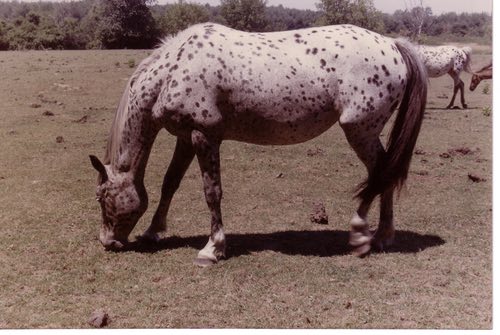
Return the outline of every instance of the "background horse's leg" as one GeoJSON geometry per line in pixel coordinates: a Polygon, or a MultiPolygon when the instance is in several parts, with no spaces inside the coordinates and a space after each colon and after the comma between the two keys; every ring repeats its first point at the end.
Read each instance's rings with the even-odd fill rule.
{"type": "Polygon", "coordinates": [[[381,196],[380,207],[380,219],[378,228],[373,238],[372,245],[379,250],[383,250],[391,245],[394,241],[395,230],[393,222],[393,194],[394,190],[391,188],[383,193],[381,196]]]}
{"type": "Polygon", "coordinates": [[[153,217],[152,223],[143,235],[143,238],[155,241],[159,240],[158,233],[162,232],[166,230],[166,219],[171,201],[180,184],[181,181],[193,159],[195,154],[192,144],[188,141],[178,138],[172,159],[165,175],[163,182],[161,193],[161,198],[157,209],[153,217]]]}
{"type": "Polygon", "coordinates": [[[454,92],[451,100],[449,104],[446,108],[451,108],[454,106],[454,102],[458,91],[460,88],[461,92],[461,97],[462,101],[461,101],[464,108],[467,108],[467,105],[465,105],[464,94],[464,84],[462,80],[460,79],[459,74],[454,70],[450,70],[448,73],[452,78],[454,82],[454,92]]]}
{"type": "Polygon", "coordinates": [[[207,244],[199,253],[194,263],[200,266],[208,266],[218,262],[219,259],[225,257],[225,236],[222,227],[221,204],[222,192],[220,170],[220,141],[215,141],[210,139],[198,130],[192,131],[192,141],[201,170],[204,187],[204,191],[207,204],[211,213],[211,235],[207,244]]]}
{"type": "Polygon", "coordinates": [[[465,85],[463,81],[459,78],[460,82],[459,83],[459,88],[461,92],[461,102],[463,109],[467,109],[468,107],[466,103],[465,102],[464,89],[465,85]]]}

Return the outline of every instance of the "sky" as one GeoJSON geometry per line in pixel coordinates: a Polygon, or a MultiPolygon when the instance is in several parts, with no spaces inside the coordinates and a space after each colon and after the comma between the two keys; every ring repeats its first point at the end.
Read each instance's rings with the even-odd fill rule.
{"type": "MultiPolygon", "coordinates": [[[[438,15],[445,12],[449,12],[453,11],[458,13],[467,12],[483,12],[492,13],[493,0],[423,0],[423,5],[426,7],[431,7],[433,14],[438,15]]],[[[392,13],[396,10],[414,7],[411,5],[420,3],[420,0],[373,0],[376,8],[385,13],[392,13]]],[[[267,4],[270,6],[283,4],[282,5],[287,7],[303,9],[316,9],[315,4],[319,2],[319,0],[267,0],[267,4]]],[[[187,0],[187,2],[194,2],[203,4],[208,3],[212,5],[216,5],[220,4],[220,0],[187,0]]],[[[157,0],[160,4],[177,2],[177,0],[157,0]]],[[[40,0],[21,0],[19,1],[36,2],[40,0]]],[[[54,0],[57,1],[72,1],[70,0],[54,0]]]]}

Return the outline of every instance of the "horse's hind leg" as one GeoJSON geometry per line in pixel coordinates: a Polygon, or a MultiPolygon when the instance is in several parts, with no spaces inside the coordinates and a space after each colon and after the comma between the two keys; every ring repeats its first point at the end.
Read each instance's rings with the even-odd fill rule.
{"type": "Polygon", "coordinates": [[[464,82],[460,79],[460,84],[459,88],[461,92],[461,102],[463,109],[467,109],[468,107],[468,106],[465,102],[464,90],[465,86],[464,82]]]}
{"type": "Polygon", "coordinates": [[[374,236],[372,241],[372,245],[377,249],[381,251],[385,249],[391,245],[394,241],[395,230],[393,222],[393,195],[394,191],[392,188],[387,190],[381,195],[380,204],[380,219],[378,228],[374,236]]]}
{"type": "Polygon", "coordinates": [[[225,257],[225,236],[222,227],[221,203],[222,193],[220,170],[220,141],[215,141],[209,138],[199,131],[196,130],[192,132],[192,141],[198,160],[202,175],[205,196],[207,204],[211,213],[211,234],[207,245],[199,252],[197,257],[194,262],[197,266],[208,266],[218,262],[221,258],[225,257]]]}
{"type": "Polygon", "coordinates": [[[367,199],[363,199],[360,204],[357,211],[353,216],[350,222],[351,230],[350,234],[349,243],[353,248],[353,254],[360,257],[364,256],[370,252],[372,240],[372,235],[369,229],[369,225],[367,220],[367,216],[372,202],[374,198],[367,199]]]}
{"type": "Polygon", "coordinates": [[[447,109],[452,108],[454,105],[455,99],[457,94],[460,89],[461,92],[461,101],[463,108],[467,108],[467,105],[465,104],[464,91],[464,86],[465,86],[463,82],[460,78],[458,73],[456,71],[452,70],[448,73],[451,76],[454,82],[454,90],[452,98],[448,106],[447,105],[447,109]]]}
{"type": "MultiPolygon", "coordinates": [[[[366,129],[358,124],[343,123],[341,119],[341,126],[345,133],[347,140],[367,169],[369,174],[372,172],[376,165],[377,159],[383,155],[385,151],[379,138],[379,131],[374,131],[369,133],[365,133],[366,129]]],[[[350,223],[351,227],[350,239],[349,242],[354,249],[353,253],[358,256],[364,256],[370,252],[372,240],[372,235],[369,229],[369,225],[367,220],[367,216],[371,205],[376,195],[367,195],[362,198],[359,206],[350,223]]]]}
{"type": "Polygon", "coordinates": [[[163,182],[161,193],[161,198],[157,209],[155,213],[151,224],[144,234],[142,238],[155,241],[159,240],[158,233],[162,232],[166,230],[166,219],[172,198],[179,186],[181,181],[193,159],[195,154],[193,146],[189,141],[178,138],[172,159],[165,175],[163,182]]]}

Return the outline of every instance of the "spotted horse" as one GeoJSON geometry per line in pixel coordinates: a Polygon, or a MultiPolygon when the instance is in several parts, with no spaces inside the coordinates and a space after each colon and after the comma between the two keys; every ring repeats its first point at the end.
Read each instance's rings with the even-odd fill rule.
{"type": "Polygon", "coordinates": [[[452,78],[454,82],[453,95],[449,105],[445,108],[449,109],[453,107],[457,93],[460,89],[461,97],[462,108],[467,109],[467,105],[465,101],[464,90],[464,83],[460,78],[460,72],[465,71],[472,74],[472,71],[470,66],[471,60],[471,49],[467,47],[460,48],[455,46],[429,46],[419,45],[418,50],[423,60],[427,70],[428,76],[434,78],[449,74],[452,78]]]}
{"type": "Polygon", "coordinates": [[[405,183],[414,147],[421,127],[426,102],[427,84],[426,70],[414,47],[408,41],[389,38],[352,25],[342,25],[281,32],[251,33],[234,30],[218,24],[199,24],[191,27],[166,41],[138,66],[127,85],[114,118],[103,163],[96,156],[90,156],[92,165],[99,172],[97,195],[102,211],[102,224],[99,238],[106,250],[127,250],[129,235],[148,206],[148,199],[143,180],[148,159],[155,137],[162,128],[177,138],[175,149],[164,179],[160,200],[151,224],[141,238],[153,244],[166,229],[166,218],[172,198],[195,155],[200,167],[206,201],[211,215],[211,233],[207,244],[198,254],[194,264],[202,266],[212,265],[225,257],[226,241],[222,223],[221,202],[220,144],[226,139],[262,145],[289,145],[304,142],[322,134],[338,121],[349,143],[368,170],[368,178],[359,188],[360,204],[351,221],[350,243],[357,255],[367,255],[372,245],[382,249],[391,244],[394,238],[393,211],[393,192],[405,183]],[[379,194],[381,199],[379,227],[373,236],[366,217],[371,203],[379,194]],[[384,126],[399,105],[399,109],[385,150],[379,137],[384,126]]]}

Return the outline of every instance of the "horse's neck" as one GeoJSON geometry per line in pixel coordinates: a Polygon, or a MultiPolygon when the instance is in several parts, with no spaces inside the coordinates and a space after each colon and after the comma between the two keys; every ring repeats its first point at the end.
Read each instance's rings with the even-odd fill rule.
{"type": "Polygon", "coordinates": [[[492,69],[491,67],[480,71],[479,74],[479,76],[483,79],[491,79],[492,77],[492,69]]]}
{"type": "Polygon", "coordinates": [[[149,111],[130,109],[122,112],[118,111],[113,124],[112,129],[108,143],[108,153],[109,163],[113,172],[129,173],[133,179],[139,182],[143,181],[145,170],[151,149],[158,130],[151,118],[151,114],[149,111]]]}

